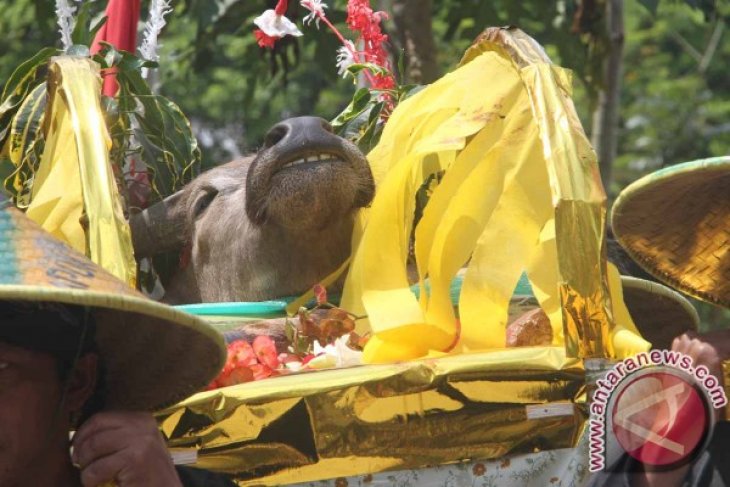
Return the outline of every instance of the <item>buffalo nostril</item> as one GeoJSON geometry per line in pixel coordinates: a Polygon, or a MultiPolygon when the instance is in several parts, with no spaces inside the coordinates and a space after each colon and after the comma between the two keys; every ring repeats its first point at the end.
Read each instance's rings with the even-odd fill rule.
{"type": "Polygon", "coordinates": [[[280,123],[273,127],[266,133],[264,143],[265,148],[269,148],[274,146],[286,137],[290,129],[289,125],[284,123],[280,123]]]}

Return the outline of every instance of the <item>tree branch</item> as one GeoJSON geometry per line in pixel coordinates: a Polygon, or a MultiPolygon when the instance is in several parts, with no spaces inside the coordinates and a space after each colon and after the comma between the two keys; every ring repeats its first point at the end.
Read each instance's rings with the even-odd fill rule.
{"type": "Polygon", "coordinates": [[[725,21],[718,16],[715,22],[715,25],[710,39],[704,53],[699,61],[698,70],[701,74],[704,74],[708,68],[716,51],[721,39],[725,25],[725,21]]]}
{"type": "Polygon", "coordinates": [[[435,81],[440,75],[436,57],[436,46],[432,29],[432,10],[433,4],[432,0],[394,0],[392,10],[400,43],[404,47],[406,58],[406,77],[408,82],[412,83],[425,84],[435,81]]]}
{"type": "Polygon", "coordinates": [[[609,44],[609,50],[604,66],[602,87],[598,96],[598,103],[593,115],[591,141],[597,153],[602,180],[608,193],[611,183],[612,167],[617,151],[618,123],[618,112],[620,105],[620,95],[622,71],[622,61],[624,38],[623,0],[607,0],[606,5],[606,22],[608,30],[609,44]]]}

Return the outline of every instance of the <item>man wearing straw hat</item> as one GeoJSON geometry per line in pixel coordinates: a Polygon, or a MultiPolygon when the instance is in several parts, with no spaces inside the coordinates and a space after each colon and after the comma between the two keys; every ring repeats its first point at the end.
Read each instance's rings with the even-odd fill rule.
{"type": "MultiPolygon", "coordinates": [[[[181,477],[175,469],[150,411],[171,405],[204,387],[222,366],[226,355],[221,336],[198,319],[147,299],[45,232],[0,196],[0,486],[95,486],[109,483],[121,486],[181,486],[181,477]],[[70,443],[69,431],[77,430],[70,443]]],[[[206,481],[204,485],[231,485],[206,481]]]]}
{"type": "MultiPolygon", "coordinates": [[[[657,279],[687,294],[726,309],[730,308],[730,157],[719,157],[671,166],[644,177],[624,189],[615,202],[612,214],[612,227],[617,240],[643,269],[657,279]]],[[[712,487],[730,485],[730,462],[726,459],[730,446],[730,424],[722,421],[716,424],[708,449],[692,462],[669,471],[644,471],[625,456],[611,475],[598,475],[592,485],[653,485],[667,487],[684,485],[712,487]]],[[[674,339],[671,348],[692,358],[695,366],[704,365],[723,383],[723,361],[730,359],[730,328],[704,334],[686,333],[674,339]]],[[[722,418],[722,411],[715,410],[714,421],[722,418]]]]}

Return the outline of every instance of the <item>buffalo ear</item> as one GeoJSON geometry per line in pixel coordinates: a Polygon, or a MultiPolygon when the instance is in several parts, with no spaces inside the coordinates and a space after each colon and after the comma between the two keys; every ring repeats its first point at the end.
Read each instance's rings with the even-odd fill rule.
{"type": "Polygon", "coordinates": [[[150,257],[161,253],[180,249],[188,239],[187,218],[187,193],[182,190],[138,213],[131,214],[129,222],[131,231],[134,251],[136,258],[150,257]]]}

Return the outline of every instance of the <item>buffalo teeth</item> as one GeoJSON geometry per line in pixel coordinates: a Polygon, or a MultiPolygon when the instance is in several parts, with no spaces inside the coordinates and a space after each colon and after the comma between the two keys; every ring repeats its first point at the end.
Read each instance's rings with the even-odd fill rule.
{"type": "Polygon", "coordinates": [[[299,164],[306,163],[311,161],[324,162],[334,162],[339,160],[339,158],[330,154],[317,154],[310,157],[305,157],[297,159],[293,161],[289,162],[282,167],[287,168],[292,167],[299,164]]]}

